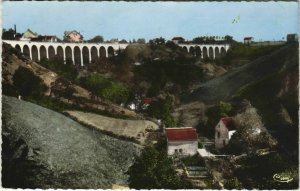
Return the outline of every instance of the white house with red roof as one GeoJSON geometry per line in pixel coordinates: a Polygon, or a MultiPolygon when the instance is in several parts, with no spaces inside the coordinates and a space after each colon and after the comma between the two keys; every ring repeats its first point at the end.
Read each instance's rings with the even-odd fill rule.
{"type": "Polygon", "coordinates": [[[234,129],[233,120],[231,117],[223,117],[223,119],[222,117],[216,126],[215,129],[215,147],[219,149],[222,148],[229,143],[229,139],[230,140],[232,135],[237,131],[234,129]]]}
{"type": "Polygon", "coordinates": [[[165,133],[167,140],[167,149],[168,155],[193,155],[197,153],[198,145],[198,135],[195,128],[189,127],[184,127],[180,128],[165,128],[165,133]]]}

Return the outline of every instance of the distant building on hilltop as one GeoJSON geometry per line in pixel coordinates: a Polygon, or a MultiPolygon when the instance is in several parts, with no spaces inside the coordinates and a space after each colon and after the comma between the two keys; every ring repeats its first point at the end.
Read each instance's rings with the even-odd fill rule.
{"type": "Polygon", "coordinates": [[[75,31],[65,31],[64,34],[64,41],[69,42],[83,42],[83,37],[79,32],[75,31]]]}
{"type": "Polygon", "coordinates": [[[298,35],[296,34],[288,34],[287,37],[287,42],[294,42],[298,41],[298,35]]]}
{"type": "Polygon", "coordinates": [[[254,39],[253,37],[245,37],[244,40],[244,44],[249,44],[253,43],[254,39]]]}
{"type": "Polygon", "coordinates": [[[173,43],[177,44],[182,43],[186,40],[182,37],[175,37],[172,39],[173,43]]]}
{"type": "Polygon", "coordinates": [[[215,147],[218,149],[222,148],[228,144],[231,137],[236,131],[233,124],[233,119],[230,117],[223,117],[225,118],[221,118],[217,125],[215,127],[215,147]]]}
{"type": "Polygon", "coordinates": [[[22,37],[19,39],[22,41],[31,41],[32,38],[37,38],[38,36],[38,34],[33,32],[29,29],[27,29],[27,31],[23,33],[22,37]]]}
{"type": "Polygon", "coordinates": [[[167,151],[168,155],[193,155],[197,153],[198,145],[198,135],[195,128],[189,127],[184,127],[180,128],[165,128],[165,133],[167,140],[167,151]]]}
{"type": "Polygon", "coordinates": [[[55,36],[51,36],[43,35],[45,36],[39,35],[38,37],[32,38],[31,37],[31,41],[40,42],[57,42],[57,37],[55,36]]]}

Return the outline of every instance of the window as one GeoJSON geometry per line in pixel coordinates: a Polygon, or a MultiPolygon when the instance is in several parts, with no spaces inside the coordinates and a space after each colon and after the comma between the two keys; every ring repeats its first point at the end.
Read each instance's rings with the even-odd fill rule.
{"type": "Polygon", "coordinates": [[[220,138],[220,132],[217,132],[217,137],[220,138]]]}
{"type": "Polygon", "coordinates": [[[179,152],[178,151],[178,149],[175,149],[175,153],[179,152]]]}
{"type": "Polygon", "coordinates": [[[225,147],[226,142],[227,141],[223,140],[223,144],[225,147]]]}
{"type": "Polygon", "coordinates": [[[183,150],[181,149],[179,149],[179,151],[181,154],[183,150]]]}

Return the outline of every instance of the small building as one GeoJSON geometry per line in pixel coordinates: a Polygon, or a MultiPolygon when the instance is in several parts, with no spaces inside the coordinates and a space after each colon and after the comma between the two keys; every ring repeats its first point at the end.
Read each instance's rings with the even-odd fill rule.
{"type": "Polygon", "coordinates": [[[244,40],[244,44],[249,44],[253,43],[254,38],[252,37],[245,37],[244,40]]]}
{"type": "Polygon", "coordinates": [[[215,147],[218,149],[220,149],[227,145],[232,136],[236,131],[234,127],[233,120],[231,117],[224,117],[223,119],[222,117],[216,126],[215,129],[215,147]]]}
{"type": "Polygon", "coordinates": [[[64,41],[69,42],[83,42],[83,37],[79,32],[75,31],[65,31],[64,34],[64,41]]]}
{"type": "Polygon", "coordinates": [[[39,35],[38,37],[32,38],[31,37],[31,41],[40,42],[57,42],[57,37],[55,36],[51,36],[43,35],[45,36],[39,35]]]}
{"type": "Polygon", "coordinates": [[[197,153],[198,145],[198,135],[195,128],[189,127],[183,127],[179,128],[165,128],[165,133],[167,140],[167,151],[168,155],[194,155],[197,153]]]}
{"type": "Polygon", "coordinates": [[[298,35],[296,34],[288,34],[287,37],[287,42],[297,42],[298,40],[298,35]]]}
{"type": "Polygon", "coordinates": [[[173,43],[177,44],[182,43],[186,40],[182,37],[175,37],[172,39],[173,43]]]}
{"type": "Polygon", "coordinates": [[[22,41],[31,41],[32,38],[34,38],[38,37],[38,34],[33,32],[29,29],[27,29],[27,31],[23,33],[22,37],[19,39],[22,41]]]}

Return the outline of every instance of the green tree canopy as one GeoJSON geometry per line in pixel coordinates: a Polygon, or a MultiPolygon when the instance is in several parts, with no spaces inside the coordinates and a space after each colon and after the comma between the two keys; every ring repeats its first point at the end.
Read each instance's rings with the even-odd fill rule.
{"type": "Polygon", "coordinates": [[[128,173],[130,175],[129,180],[129,184],[130,188],[139,189],[186,189],[191,188],[191,184],[186,180],[178,176],[172,166],[172,162],[170,158],[168,158],[166,152],[160,152],[156,150],[152,147],[146,147],[142,152],[140,156],[136,157],[135,163],[129,168],[128,173]]]}
{"type": "Polygon", "coordinates": [[[24,67],[19,67],[13,76],[13,83],[17,90],[19,94],[26,97],[27,96],[39,96],[43,94],[46,90],[47,88],[43,81],[30,70],[24,67]]]}
{"type": "Polygon", "coordinates": [[[103,36],[98,35],[92,38],[93,39],[88,40],[88,42],[95,43],[100,43],[104,42],[104,40],[103,36]]]}

